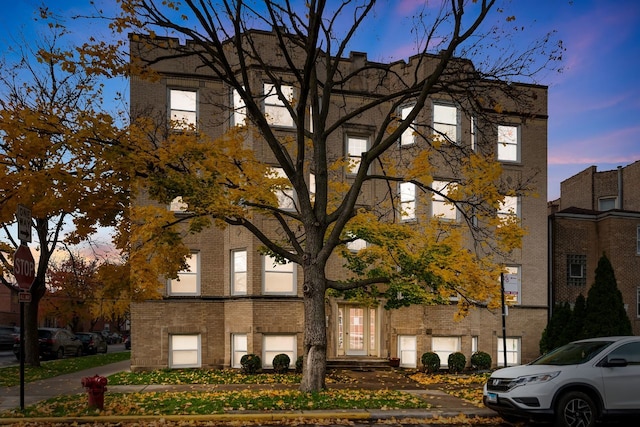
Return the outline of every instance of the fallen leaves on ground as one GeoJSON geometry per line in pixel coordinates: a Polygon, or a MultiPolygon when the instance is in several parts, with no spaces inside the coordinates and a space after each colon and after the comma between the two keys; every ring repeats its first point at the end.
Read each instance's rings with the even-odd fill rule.
{"type": "Polygon", "coordinates": [[[449,394],[463,399],[478,407],[484,407],[482,399],[482,389],[490,374],[489,373],[477,374],[429,374],[418,372],[409,377],[420,384],[429,385],[439,385],[442,390],[449,394]]]}
{"type": "Polygon", "coordinates": [[[78,395],[57,397],[26,408],[24,412],[8,411],[1,413],[0,417],[84,416],[97,414],[104,415],[204,415],[237,411],[312,410],[345,409],[380,409],[385,410],[427,408],[431,406],[420,398],[404,392],[392,390],[360,390],[331,390],[315,393],[303,393],[297,390],[244,390],[238,391],[166,392],[109,393],[104,396],[104,410],[89,409],[86,396],[78,395]]]}

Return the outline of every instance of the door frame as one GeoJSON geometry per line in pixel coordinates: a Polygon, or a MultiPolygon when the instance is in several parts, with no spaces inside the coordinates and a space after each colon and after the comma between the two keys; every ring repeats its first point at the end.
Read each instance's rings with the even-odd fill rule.
{"type": "Polygon", "coordinates": [[[336,350],[337,356],[371,356],[375,357],[379,356],[380,349],[381,335],[379,308],[352,303],[339,302],[337,305],[337,311],[335,327],[336,339],[336,350]],[[350,335],[355,332],[352,328],[352,310],[363,310],[361,318],[362,320],[362,339],[363,349],[355,349],[350,347],[350,335]]]}

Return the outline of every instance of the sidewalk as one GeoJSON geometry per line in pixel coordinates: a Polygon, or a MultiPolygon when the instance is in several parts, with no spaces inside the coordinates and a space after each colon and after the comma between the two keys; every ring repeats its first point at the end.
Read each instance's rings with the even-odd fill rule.
{"type": "MultiPolygon", "coordinates": [[[[437,417],[453,417],[462,414],[468,416],[489,417],[498,416],[495,412],[486,408],[479,408],[463,400],[450,395],[439,389],[420,385],[397,373],[391,372],[349,371],[356,381],[352,384],[331,384],[330,387],[343,388],[370,388],[374,387],[396,389],[422,397],[433,406],[429,409],[399,410],[366,410],[306,411],[234,412],[204,416],[188,416],[189,419],[196,419],[204,421],[256,420],[271,421],[282,419],[293,419],[306,418],[321,419],[336,418],[368,421],[409,418],[427,419],[437,417]]],[[[129,370],[129,360],[125,361],[25,384],[24,399],[25,407],[59,395],[69,395],[86,393],[81,384],[81,378],[97,375],[106,377],[118,372],[129,370]]],[[[252,388],[280,388],[297,386],[269,385],[248,385],[244,384],[226,385],[167,385],[107,386],[107,393],[145,392],[193,390],[232,390],[252,388]]],[[[20,386],[0,388],[0,412],[20,407],[20,386]]],[[[88,422],[124,422],[145,419],[184,419],[184,416],[167,416],[149,417],[98,416],[82,418],[88,422]]],[[[24,418],[0,418],[0,424],[8,424],[29,421],[24,418]]],[[[67,420],[56,417],[45,421],[69,422],[80,421],[77,417],[67,420]]],[[[85,400],[78,404],[86,404],[85,400]]]]}

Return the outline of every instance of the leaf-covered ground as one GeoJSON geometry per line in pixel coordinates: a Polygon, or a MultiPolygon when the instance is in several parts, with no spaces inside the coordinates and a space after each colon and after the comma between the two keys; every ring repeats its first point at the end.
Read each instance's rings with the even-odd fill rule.
{"type": "Polygon", "coordinates": [[[222,391],[200,392],[184,391],[172,392],[106,393],[104,397],[104,410],[88,409],[86,396],[80,395],[62,396],[25,408],[25,412],[15,411],[7,411],[0,414],[1,417],[41,417],[50,416],[59,417],[63,416],[114,415],[205,415],[216,414],[232,411],[314,410],[339,409],[380,409],[384,410],[401,409],[430,408],[429,404],[422,399],[404,392],[389,390],[332,390],[316,393],[303,393],[297,390],[244,390],[240,391],[222,391]]]}
{"type": "Polygon", "coordinates": [[[445,392],[452,395],[466,400],[478,407],[484,407],[482,399],[482,392],[483,386],[489,377],[491,373],[473,374],[427,374],[419,372],[410,376],[410,378],[419,383],[427,385],[436,384],[445,392]]]}
{"type": "MultiPolygon", "coordinates": [[[[156,416],[175,415],[202,415],[219,414],[231,411],[247,412],[266,411],[377,409],[383,410],[427,408],[433,407],[429,401],[409,393],[394,390],[390,380],[395,375],[385,375],[382,389],[360,389],[346,373],[332,372],[327,383],[349,383],[357,388],[333,389],[318,393],[302,393],[295,388],[261,390],[256,388],[233,391],[198,391],[194,390],[165,392],[105,393],[103,411],[88,408],[86,394],[57,397],[26,408],[23,412],[15,410],[0,413],[0,417],[78,417],[96,415],[152,415],[156,416]]],[[[252,375],[243,374],[237,370],[218,370],[196,369],[174,370],[165,369],[145,372],[122,372],[109,377],[109,385],[136,385],[159,384],[167,385],[246,384],[275,384],[294,385],[300,383],[300,375],[293,373],[278,375],[271,373],[263,373],[252,375]]],[[[464,399],[477,406],[482,407],[482,386],[490,374],[468,374],[460,375],[438,374],[427,374],[417,372],[407,376],[412,380],[425,385],[434,385],[448,393],[464,399]]],[[[65,370],[73,369],[82,358],[57,361],[68,366],[65,370]]],[[[478,425],[484,423],[476,420],[469,425],[478,425]]]]}

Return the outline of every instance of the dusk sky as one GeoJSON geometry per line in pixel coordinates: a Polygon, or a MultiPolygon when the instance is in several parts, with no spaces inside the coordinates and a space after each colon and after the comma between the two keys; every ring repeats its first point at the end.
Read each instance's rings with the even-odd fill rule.
{"type": "MultiPolygon", "coordinates": [[[[596,165],[599,171],[610,170],[640,160],[640,56],[640,3],[636,0],[514,0],[505,2],[505,16],[516,16],[516,23],[526,28],[515,41],[526,43],[553,30],[557,32],[555,37],[563,41],[566,51],[563,56],[563,72],[547,72],[539,75],[536,83],[549,86],[548,171],[548,201],[560,196],[560,182],[592,165],[596,165]]],[[[383,61],[407,59],[410,54],[411,43],[408,37],[403,37],[410,25],[409,17],[424,6],[425,0],[384,1],[375,11],[375,36],[362,39],[352,48],[367,53],[369,59],[383,61]]],[[[0,38],[0,48],[4,52],[14,43],[19,33],[37,35],[39,23],[33,23],[34,11],[41,2],[36,0],[16,0],[0,18],[3,34],[0,38]]],[[[64,15],[89,14],[92,10],[88,0],[52,0],[45,2],[51,10],[64,15]]],[[[107,35],[103,22],[81,21],[70,26],[80,38],[96,32],[107,35]]],[[[105,9],[114,9],[116,0],[96,0],[98,4],[107,5],[105,9]]]]}

